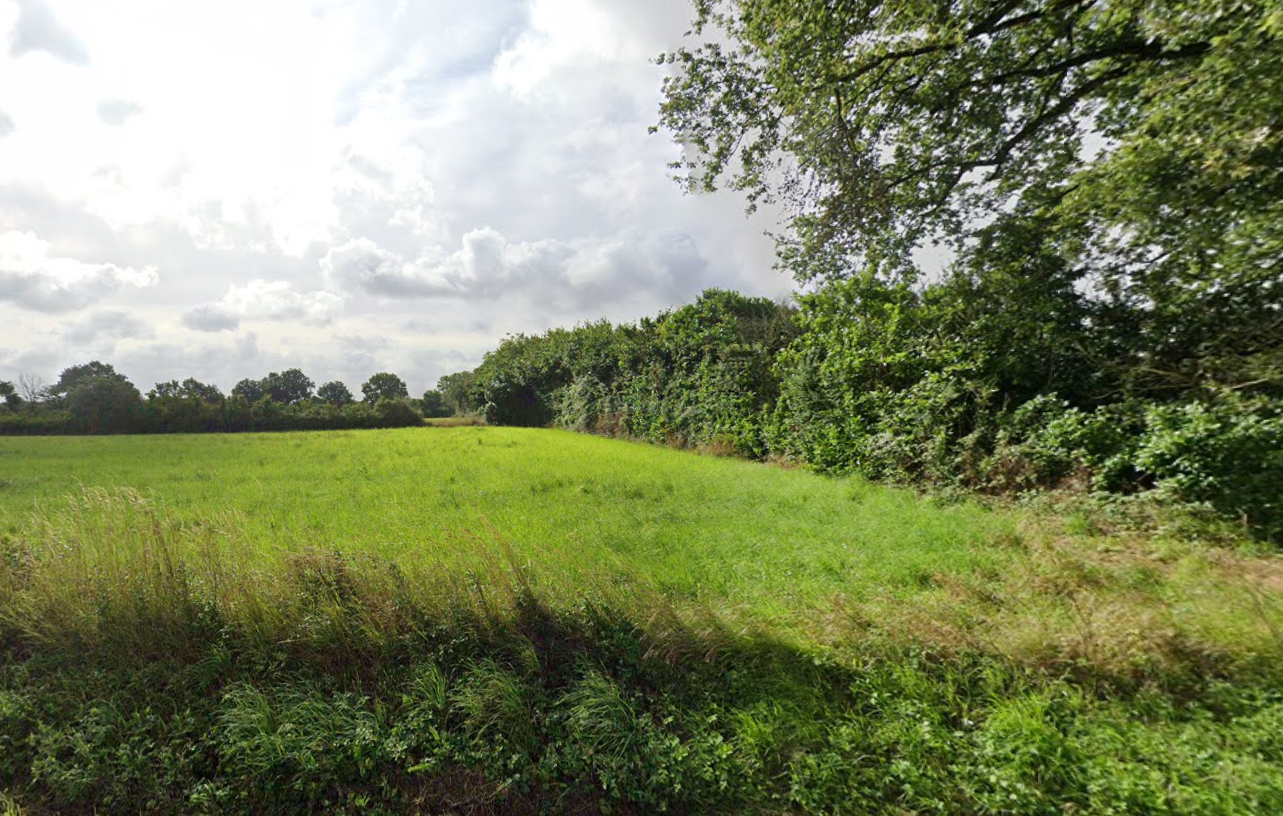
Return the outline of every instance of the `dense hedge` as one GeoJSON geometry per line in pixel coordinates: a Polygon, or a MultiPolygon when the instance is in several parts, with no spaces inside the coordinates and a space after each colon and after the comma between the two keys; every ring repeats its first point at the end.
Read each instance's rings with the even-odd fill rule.
{"type": "Polygon", "coordinates": [[[1181,502],[1203,504],[1275,541],[1283,535],[1283,390],[1269,365],[1279,344],[1265,336],[1240,356],[1204,343],[1159,348],[1144,311],[1094,306],[1051,261],[1038,277],[997,264],[979,273],[961,271],[930,285],[887,284],[869,276],[836,281],[799,297],[796,307],[711,289],[691,305],[633,324],[597,323],[508,338],[475,370],[443,379],[441,388],[458,412],[480,411],[491,424],[551,425],[764,458],[770,456],[801,461],[818,470],[926,486],[1011,494],[1077,483],[1105,493],[1153,492],[1181,502]],[[1245,384],[1224,385],[1232,372],[1250,369],[1268,374],[1245,384]],[[1165,371],[1203,373],[1156,375],[1160,351],[1165,371]]]}
{"type": "Polygon", "coordinates": [[[67,408],[34,411],[0,409],[0,435],[55,435],[113,433],[197,433],[316,430],[410,427],[422,424],[421,414],[406,400],[381,400],[375,404],[353,403],[341,407],[311,400],[295,404],[286,404],[264,397],[252,403],[240,396],[211,400],[177,397],[138,399],[135,391],[135,398],[95,404],[77,404],[74,394],[67,408]]]}
{"type": "Polygon", "coordinates": [[[614,326],[603,320],[570,330],[555,329],[541,336],[509,336],[474,372],[442,380],[443,392],[449,393],[451,383],[466,385],[465,396],[455,398],[456,410],[480,412],[489,423],[532,426],[552,424],[577,430],[617,434],[685,445],[709,445],[752,456],[766,455],[765,422],[776,400],[779,380],[772,371],[775,357],[797,334],[789,306],[725,291],[709,289],[694,304],[633,324],[614,326]]]}

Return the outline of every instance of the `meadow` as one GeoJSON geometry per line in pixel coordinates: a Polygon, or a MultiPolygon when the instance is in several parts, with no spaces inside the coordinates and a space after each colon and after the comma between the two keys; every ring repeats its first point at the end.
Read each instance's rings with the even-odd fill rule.
{"type": "Polygon", "coordinates": [[[0,440],[0,812],[329,812],[1236,813],[1283,811],[1283,570],[1276,556],[1174,531],[1143,534],[1057,513],[934,500],[907,491],[762,464],[558,431],[486,427],[431,427],[379,431],[0,440]]]}

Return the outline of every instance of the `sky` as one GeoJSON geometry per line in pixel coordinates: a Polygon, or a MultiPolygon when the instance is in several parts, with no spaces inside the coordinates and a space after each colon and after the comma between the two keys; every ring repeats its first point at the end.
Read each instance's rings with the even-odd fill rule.
{"type": "Polygon", "coordinates": [[[445,374],[471,368],[504,337],[597,319],[628,320],[681,305],[713,285],[774,298],[788,294],[791,280],[773,268],[770,214],[745,217],[742,200],[729,193],[688,197],[669,177],[679,150],[666,133],[653,134],[664,70],[652,58],[680,45],[690,17],[689,0],[409,0],[0,0],[0,381],[31,374],[52,383],[63,368],[92,360],[111,363],[145,392],[157,382],[193,376],[228,391],[238,380],[298,366],[317,383],[341,379],[354,390],[377,370],[398,373],[417,396],[445,374]]]}

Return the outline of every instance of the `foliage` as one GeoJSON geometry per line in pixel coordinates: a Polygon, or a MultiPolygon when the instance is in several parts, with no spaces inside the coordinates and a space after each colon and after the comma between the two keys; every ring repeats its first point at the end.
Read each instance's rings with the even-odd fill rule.
{"type": "Polygon", "coordinates": [[[925,240],[944,240],[961,251],[994,213],[1039,211],[1084,227],[1092,237],[1079,259],[1092,266],[1102,288],[1136,287],[1125,295],[1192,297],[1218,268],[1250,287],[1277,280],[1282,136],[1275,127],[1283,94],[1283,44],[1273,3],[1189,0],[1174,7],[1138,2],[1101,7],[1091,2],[962,3],[948,8],[911,0],[826,3],[815,0],[696,0],[695,44],[660,59],[675,70],[666,83],[660,122],[691,148],[680,166],[687,187],[710,190],[725,180],[757,199],[780,196],[796,206],[789,260],[802,278],[849,274],[845,257],[904,267],[910,251],[925,240]]]}
{"type": "Polygon", "coordinates": [[[0,399],[3,399],[3,403],[5,407],[11,410],[15,410],[22,406],[23,400],[17,389],[12,382],[6,381],[0,381],[0,399]]]}
{"type": "Polygon", "coordinates": [[[114,366],[97,361],[92,361],[82,365],[71,366],[61,372],[59,379],[48,389],[48,393],[55,397],[64,397],[84,381],[91,380],[112,380],[120,382],[128,382],[127,378],[115,371],[114,366]]]}
{"type": "Polygon", "coordinates": [[[231,391],[233,396],[243,397],[251,403],[259,401],[264,395],[276,402],[288,405],[301,403],[312,398],[316,384],[299,369],[294,368],[279,372],[271,372],[261,380],[243,379],[231,391]]]}
{"type": "Polygon", "coordinates": [[[162,399],[199,400],[210,403],[221,403],[225,397],[216,385],[202,383],[192,378],[187,378],[181,383],[175,380],[156,384],[154,388],[148,394],[148,399],[162,399]]]}
{"type": "Polygon", "coordinates": [[[386,372],[380,372],[371,376],[361,387],[365,402],[373,404],[381,400],[408,399],[409,395],[408,389],[404,381],[397,375],[386,372]]]}
{"type": "Polygon", "coordinates": [[[766,452],[761,423],[778,387],[770,369],[775,355],[794,334],[789,308],[762,298],[749,298],[733,292],[709,289],[691,305],[633,324],[588,323],[570,330],[552,330],[541,336],[510,336],[469,375],[488,423],[533,426],[552,424],[584,431],[627,434],[656,441],[674,441],[760,456],[766,452]]]}
{"type": "Polygon", "coordinates": [[[216,386],[190,378],[157,383],[143,402],[133,385],[111,366],[97,361],[67,369],[55,389],[71,382],[70,389],[38,404],[18,403],[27,410],[0,412],[0,435],[40,435],[126,433],[194,433],[408,427],[422,425],[422,414],[404,398],[380,399],[357,405],[341,382],[325,384],[315,400],[311,397],[312,383],[298,368],[271,374],[261,380],[243,379],[226,398],[216,386]]]}
{"type": "Polygon", "coordinates": [[[477,395],[474,390],[475,380],[475,374],[469,371],[452,374],[441,377],[437,384],[437,390],[441,393],[444,406],[452,416],[464,416],[478,412],[480,407],[477,395]]]}
{"type": "Polygon", "coordinates": [[[317,399],[332,406],[340,408],[354,402],[355,398],[348,387],[342,381],[332,381],[319,386],[316,395],[317,399]]]}
{"type": "Polygon", "coordinates": [[[1146,433],[1139,441],[1135,459],[1137,471],[1153,479],[1158,488],[1184,500],[1207,503],[1232,516],[1239,515],[1245,524],[1267,539],[1283,540],[1283,422],[1283,405],[1275,401],[1247,401],[1232,395],[1218,402],[1154,406],[1146,413],[1146,433]]]}
{"type": "Polygon", "coordinates": [[[73,426],[79,433],[127,433],[138,429],[142,407],[141,396],[138,390],[123,377],[101,376],[75,377],[74,383],[66,393],[65,404],[73,426]]]}
{"type": "Polygon", "coordinates": [[[231,392],[231,396],[242,398],[249,402],[256,402],[265,395],[265,390],[260,380],[256,380],[249,378],[245,378],[238,382],[233,388],[231,392]]]}
{"type": "Polygon", "coordinates": [[[445,399],[441,392],[435,389],[427,389],[419,400],[420,410],[425,417],[437,418],[448,417],[452,415],[452,411],[447,407],[445,399]]]}
{"type": "Polygon", "coordinates": [[[1276,537],[1273,504],[1255,485],[1275,478],[1269,448],[1283,388],[1282,134],[1277,127],[1283,95],[1283,37],[1274,3],[1190,1],[1171,6],[1061,2],[930,4],[696,0],[693,44],[660,59],[671,68],[660,120],[687,148],[679,165],[687,189],[712,190],[725,183],[757,201],[783,200],[792,214],[779,243],[781,265],[810,287],[800,299],[801,337],[777,359],[780,394],[767,435],[770,451],[831,470],[933,485],[1014,492],[1081,478],[1097,489],[1124,492],[1156,488],[1185,502],[1205,502],[1276,537]],[[931,247],[950,258],[941,274],[923,276],[913,253],[931,247]],[[1231,455],[1242,463],[1236,474],[1222,464],[1231,455]]]}
{"type": "Polygon", "coordinates": [[[279,373],[273,372],[261,381],[261,386],[265,394],[275,401],[288,405],[300,403],[311,398],[315,387],[315,383],[298,369],[292,368],[279,373]]]}
{"type": "Polygon", "coordinates": [[[1183,503],[1204,503],[1228,518],[1247,516],[1256,532],[1269,538],[1279,535],[1269,485],[1275,478],[1272,432],[1280,404],[1270,379],[1228,391],[1213,384],[1216,359],[1189,359],[1209,377],[1181,384],[1147,371],[1160,349],[1129,319],[1085,299],[1051,236],[1029,223],[1011,220],[981,232],[986,256],[956,266],[942,279],[925,285],[885,280],[872,273],[834,280],[799,297],[797,310],[713,289],[688,306],[630,326],[602,322],[507,339],[475,371],[453,376],[465,398],[480,402],[490,424],[555,425],[582,431],[624,435],[751,456],[800,460],[820,470],[923,486],[1012,494],[1078,483],[1097,491],[1127,494],[1154,489],[1183,503]],[[1158,454],[1174,441],[1163,424],[1210,411],[1220,419],[1185,425],[1186,455],[1228,446],[1219,466],[1196,456],[1178,467],[1194,470],[1176,479],[1172,454],[1158,454]],[[1233,425],[1238,443],[1217,435],[1233,425]],[[1232,478],[1226,469],[1233,460],[1243,469],[1232,478]]]}

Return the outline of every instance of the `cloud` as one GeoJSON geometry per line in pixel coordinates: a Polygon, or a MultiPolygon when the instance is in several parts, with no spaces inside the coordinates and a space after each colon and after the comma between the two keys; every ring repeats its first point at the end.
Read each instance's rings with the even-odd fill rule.
{"type": "Polygon", "coordinates": [[[207,304],[192,308],[185,313],[182,318],[182,323],[190,329],[207,332],[228,331],[237,329],[240,324],[241,317],[231,312],[219,304],[207,304]]]}
{"type": "Polygon", "coordinates": [[[0,300],[11,302],[24,309],[49,313],[69,312],[86,307],[125,287],[143,288],[156,285],[160,277],[154,267],[139,269],[108,264],[91,264],[67,257],[51,256],[49,244],[30,232],[8,231],[0,234],[0,300]]]}
{"type": "Polygon", "coordinates": [[[75,65],[87,65],[89,61],[88,51],[80,40],[60,23],[43,0],[17,0],[19,14],[17,23],[12,33],[10,53],[16,57],[34,51],[44,51],[65,62],[75,65]]]}
{"type": "Polygon", "coordinates": [[[343,298],[331,292],[321,291],[303,293],[295,291],[290,283],[285,281],[268,281],[256,279],[243,286],[232,285],[220,301],[191,308],[182,317],[183,324],[191,329],[208,332],[236,329],[242,320],[296,321],[307,325],[322,326],[332,323],[343,309],[343,298]]]}
{"type": "Polygon", "coordinates": [[[4,138],[14,132],[16,126],[14,121],[5,111],[0,111],[0,138],[4,138]]]}
{"type": "Polygon", "coordinates": [[[109,99],[99,102],[97,108],[97,114],[100,121],[109,126],[119,126],[125,123],[130,118],[143,112],[142,106],[135,102],[123,99],[109,99]]]}
{"type": "Polygon", "coordinates": [[[10,34],[16,50],[57,52],[14,57],[0,44],[0,108],[17,126],[0,141],[0,229],[33,233],[81,265],[75,275],[57,277],[42,264],[0,267],[0,349],[29,349],[21,364],[53,373],[98,355],[144,382],[191,377],[223,384],[298,365],[318,382],[340,378],[354,388],[376,370],[394,371],[419,390],[441,375],[473,366],[509,332],[539,332],[589,319],[631,320],[688,301],[709,285],[774,296],[788,290],[789,279],[771,270],[770,222],[746,223],[735,196],[682,196],[665,169],[681,150],[666,136],[649,136],[664,70],[649,58],[678,45],[691,15],[689,0],[417,0],[241,0],[188,4],[140,0],[0,0],[0,38],[10,34]],[[154,266],[166,272],[155,286],[132,286],[129,272],[154,266]],[[143,327],[99,315],[130,314],[155,334],[123,337],[143,327]]]}
{"type": "Polygon", "coordinates": [[[62,337],[66,342],[76,345],[86,345],[100,340],[147,339],[154,337],[154,330],[150,324],[130,312],[119,310],[105,310],[89,314],[84,318],[69,324],[62,331],[62,337]]]}
{"type": "Polygon", "coordinates": [[[687,290],[702,283],[707,264],[690,236],[674,231],[600,239],[548,240],[510,243],[501,233],[489,227],[465,233],[459,249],[445,256],[437,250],[409,261],[363,237],[333,248],[319,261],[325,281],[339,290],[390,298],[440,298],[489,299],[514,294],[535,294],[581,302],[602,302],[617,298],[640,286],[663,294],[675,288],[687,290]]]}

